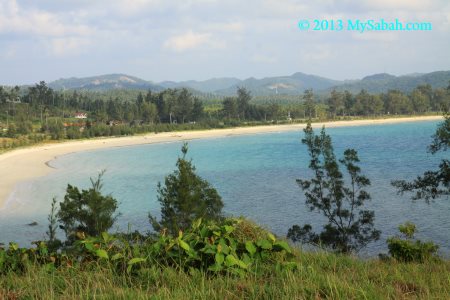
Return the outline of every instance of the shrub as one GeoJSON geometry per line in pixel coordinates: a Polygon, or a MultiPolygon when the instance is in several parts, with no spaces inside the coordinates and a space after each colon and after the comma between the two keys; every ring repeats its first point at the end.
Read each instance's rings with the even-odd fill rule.
{"type": "Polygon", "coordinates": [[[399,231],[402,233],[403,237],[392,237],[387,240],[388,245],[389,253],[392,257],[399,261],[406,262],[423,262],[431,258],[435,257],[439,246],[431,242],[423,242],[419,240],[414,239],[414,235],[416,232],[416,226],[412,223],[408,222],[399,226],[399,231]]]}
{"type": "Polygon", "coordinates": [[[163,269],[169,267],[184,270],[199,270],[209,275],[220,274],[231,274],[242,275],[250,271],[254,271],[261,265],[275,265],[278,270],[295,268],[296,263],[291,261],[293,255],[289,246],[286,241],[276,239],[274,235],[267,231],[255,240],[240,240],[234,237],[235,232],[240,224],[246,224],[244,220],[228,219],[221,223],[207,222],[198,219],[185,231],[173,236],[164,232],[156,238],[142,239],[142,236],[136,236],[136,240],[131,240],[121,235],[111,235],[105,232],[96,237],[78,234],[78,240],[73,243],[69,253],[51,251],[46,242],[35,242],[36,248],[19,248],[17,244],[11,243],[7,250],[0,248],[0,274],[8,272],[24,273],[31,264],[41,265],[50,270],[77,265],[86,268],[94,265],[109,269],[118,274],[127,273],[131,275],[137,274],[141,271],[156,266],[163,269]]]}
{"type": "Polygon", "coordinates": [[[92,188],[85,190],[81,190],[69,184],[66,191],[64,201],[60,203],[60,208],[57,214],[58,221],[63,224],[61,227],[65,232],[69,243],[74,242],[77,232],[83,232],[91,236],[97,236],[111,228],[118,216],[114,215],[118,205],[117,200],[110,195],[106,196],[101,194],[103,170],[98,176],[96,180],[91,179],[92,188]]]}
{"type": "Polygon", "coordinates": [[[77,139],[81,138],[81,133],[78,127],[69,127],[66,132],[68,140],[69,139],[77,139]]]}
{"type": "Polygon", "coordinates": [[[190,227],[192,223],[195,219],[202,218],[206,220],[220,220],[222,216],[221,211],[223,204],[220,196],[214,187],[213,187],[205,180],[195,173],[195,167],[190,160],[185,159],[188,149],[186,142],[182,148],[183,156],[177,160],[177,170],[165,178],[165,185],[158,184],[158,201],[161,205],[161,221],[158,222],[155,217],[149,214],[149,219],[155,231],[168,230],[171,234],[176,235],[179,230],[184,230],[190,227]]]}
{"type": "Polygon", "coordinates": [[[297,182],[305,193],[306,203],[311,211],[318,210],[328,219],[328,223],[323,226],[323,231],[319,233],[314,232],[311,225],[306,224],[302,227],[295,225],[288,230],[287,237],[296,242],[301,242],[324,246],[337,252],[344,253],[357,252],[371,242],[379,239],[380,231],[374,228],[374,221],[375,215],[374,211],[364,209],[365,202],[370,200],[371,196],[364,188],[370,185],[370,180],[362,174],[359,165],[359,158],[355,149],[345,149],[343,159],[337,160],[335,156],[331,138],[325,131],[324,126],[319,136],[315,134],[309,121],[304,131],[306,136],[301,142],[307,146],[310,159],[309,167],[315,175],[311,180],[298,179],[297,182]],[[344,166],[348,174],[349,184],[345,184],[344,176],[340,169],[339,163],[344,166]]]}

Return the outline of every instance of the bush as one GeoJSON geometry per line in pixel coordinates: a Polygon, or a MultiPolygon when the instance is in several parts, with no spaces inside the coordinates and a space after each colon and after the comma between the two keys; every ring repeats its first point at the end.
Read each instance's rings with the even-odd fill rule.
{"type": "Polygon", "coordinates": [[[173,235],[177,234],[179,230],[184,230],[190,227],[192,223],[195,219],[202,218],[206,220],[220,220],[222,217],[221,212],[223,205],[222,199],[215,188],[211,186],[208,182],[195,173],[195,167],[190,160],[185,159],[188,149],[186,142],[182,148],[183,156],[178,159],[177,164],[177,169],[165,178],[164,187],[158,182],[158,201],[161,205],[161,221],[158,222],[155,217],[149,214],[149,220],[155,231],[167,230],[173,235]]]}
{"type": "Polygon", "coordinates": [[[91,179],[92,186],[90,189],[81,191],[76,187],[68,185],[64,199],[60,204],[60,208],[56,215],[59,222],[63,224],[61,227],[65,232],[69,243],[75,241],[77,232],[82,232],[92,236],[97,236],[111,228],[118,215],[114,215],[118,205],[117,200],[110,196],[105,196],[101,194],[103,172],[101,172],[96,180],[91,179]]]}
{"type": "Polygon", "coordinates": [[[94,264],[121,274],[126,273],[133,275],[147,268],[157,266],[161,268],[172,267],[183,270],[199,270],[208,274],[233,274],[242,275],[247,272],[256,270],[261,264],[275,265],[279,269],[292,268],[297,265],[290,260],[294,257],[289,246],[286,241],[278,240],[269,231],[255,240],[238,240],[233,236],[240,223],[246,223],[242,220],[228,219],[221,223],[205,222],[198,218],[185,232],[180,232],[175,236],[163,233],[155,239],[151,238],[144,240],[139,236],[137,240],[131,241],[121,235],[111,235],[105,232],[96,237],[79,234],[78,240],[73,243],[70,253],[52,251],[46,242],[35,242],[36,248],[19,248],[17,244],[11,243],[8,250],[0,248],[0,274],[9,272],[24,273],[31,264],[42,265],[49,270],[77,265],[83,268],[88,268],[94,264]]]}
{"type": "Polygon", "coordinates": [[[46,129],[50,134],[52,139],[55,140],[63,139],[65,136],[65,130],[63,122],[59,119],[52,119],[54,120],[49,120],[47,127],[46,125],[46,129]]]}
{"type": "Polygon", "coordinates": [[[25,135],[32,132],[33,130],[33,126],[31,122],[29,121],[24,121],[22,122],[18,122],[17,129],[17,133],[23,135],[25,135]]]}
{"type": "Polygon", "coordinates": [[[387,240],[388,245],[389,253],[392,257],[399,261],[406,262],[423,262],[431,258],[435,257],[438,250],[439,246],[431,242],[423,242],[419,240],[414,240],[414,235],[416,232],[416,226],[412,223],[408,222],[399,226],[399,231],[402,233],[403,237],[392,237],[387,240]]]}
{"type": "Polygon", "coordinates": [[[66,134],[68,139],[77,139],[81,138],[81,133],[79,128],[77,127],[70,127],[69,129],[68,127],[66,134]]]}

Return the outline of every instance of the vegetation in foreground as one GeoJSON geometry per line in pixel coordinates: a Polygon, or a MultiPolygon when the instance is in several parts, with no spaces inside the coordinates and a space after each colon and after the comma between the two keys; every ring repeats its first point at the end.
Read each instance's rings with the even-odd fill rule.
{"type": "Polygon", "coordinates": [[[186,271],[171,267],[161,268],[156,264],[139,270],[134,276],[125,272],[119,274],[95,262],[83,267],[77,266],[49,271],[44,267],[31,266],[25,274],[8,273],[0,277],[0,298],[9,299],[52,299],[56,298],[115,299],[416,299],[447,299],[450,292],[450,262],[404,263],[393,261],[386,262],[378,260],[363,261],[354,257],[323,252],[315,253],[299,252],[295,260],[296,268],[292,270],[277,271],[275,266],[270,264],[261,265],[258,270],[242,276],[227,275],[211,276],[204,272],[197,270],[186,271]]]}

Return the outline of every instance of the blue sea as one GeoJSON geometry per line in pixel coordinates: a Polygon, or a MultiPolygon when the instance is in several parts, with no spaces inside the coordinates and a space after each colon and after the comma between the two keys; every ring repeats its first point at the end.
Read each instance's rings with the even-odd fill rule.
{"type": "MultiPolygon", "coordinates": [[[[216,187],[225,202],[224,211],[227,215],[245,216],[263,225],[283,237],[292,225],[310,223],[318,231],[325,220],[320,213],[310,211],[305,204],[305,196],[294,180],[301,178],[308,179],[312,176],[308,168],[309,160],[305,147],[301,142],[303,131],[286,132],[190,140],[188,157],[192,159],[198,173],[216,187]]],[[[24,246],[35,240],[44,238],[47,227],[47,217],[53,196],[62,201],[68,183],[85,188],[90,186],[90,177],[96,177],[101,170],[105,170],[103,192],[112,194],[119,202],[120,217],[114,230],[137,230],[144,232],[151,230],[148,220],[148,213],[159,216],[159,204],[157,200],[157,182],[164,182],[164,177],[174,171],[177,158],[181,153],[181,142],[114,148],[64,155],[50,162],[55,171],[49,175],[30,182],[19,183],[5,207],[0,210],[0,242],[17,241],[24,246]],[[32,227],[25,225],[34,221],[40,225],[32,227]]],[[[340,158],[347,147],[357,149],[361,161],[360,165],[363,172],[371,181],[372,185],[368,189],[373,199],[367,203],[367,208],[375,211],[376,227],[382,231],[381,239],[361,251],[361,256],[370,256],[387,252],[386,240],[389,236],[396,235],[398,225],[406,221],[413,221],[419,228],[418,238],[436,241],[445,256],[450,256],[450,198],[439,199],[429,204],[419,201],[412,201],[406,196],[399,196],[390,184],[393,179],[412,179],[427,170],[436,168],[445,153],[433,156],[426,151],[438,122],[421,122],[333,128],[326,129],[333,139],[336,155],[340,158]]]]}

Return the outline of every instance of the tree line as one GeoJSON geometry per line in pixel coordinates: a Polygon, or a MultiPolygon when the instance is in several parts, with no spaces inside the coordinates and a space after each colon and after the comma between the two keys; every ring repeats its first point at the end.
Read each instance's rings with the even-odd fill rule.
{"type": "Polygon", "coordinates": [[[0,87],[0,136],[13,137],[34,134],[32,138],[38,140],[48,137],[55,139],[134,134],[138,132],[175,130],[174,126],[182,126],[176,129],[193,129],[183,124],[199,124],[194,128],[217,128],[247,124],[289,122],[295,120],[319,119],[323,120],[330,119],[387,115],[409,115],[444,111],[450,109],[450,83],[446,89],[440,88],[434,89],[429,85],[419,85],[409,94],[394,90],[379,94],[370,94],[363,90],[356,94],[334,90],[326,97],[316,95],[312,89],[305,90],[303,94],[298,96],[296,102],[283,103],[279,98],[263,103],[257,101],[245,87],[238,87],[236,96],[210,101],[196,97],[187,89],[169,89],[159,92],[132,92],[137,95],[133,101],[126,97],[123,91],[108,91],[109,98],[105,99],[106,94],[78,91],[54,91],[43,82],[27,88],[11,87],[0,87]],[[80,112],[87,113],[87,120],[78,120],[73,117],[80,112]],[[117,126],[113,130],[108,126],[117,126]]]}

